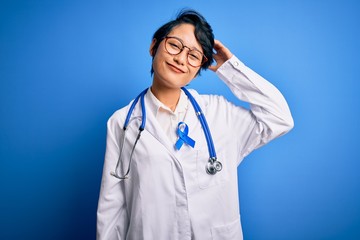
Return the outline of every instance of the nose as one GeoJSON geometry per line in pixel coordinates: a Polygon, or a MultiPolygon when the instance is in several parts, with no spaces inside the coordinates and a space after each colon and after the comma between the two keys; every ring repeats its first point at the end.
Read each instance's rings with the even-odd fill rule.
{"type": "Polygon", "coordinates": [[[180,53],[174,56],[174,61],[180,65],[184,65],[187,61],[188,53],[188,49],[184,48],[180,53]]]}

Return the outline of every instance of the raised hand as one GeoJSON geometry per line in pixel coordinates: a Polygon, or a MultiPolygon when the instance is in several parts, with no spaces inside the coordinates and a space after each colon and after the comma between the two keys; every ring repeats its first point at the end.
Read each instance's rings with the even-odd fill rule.
{"type": "Polygon", "coordinates": [[[213,55],[214,59],[216,62],[216,64],[209,67],[209,69],[215,72],[216,72],[219,67],[225,62],[233,56],[233,55],[228,48],[227,48],[218,40],[214,40],[214,50],[216,51],[213,55]]]}

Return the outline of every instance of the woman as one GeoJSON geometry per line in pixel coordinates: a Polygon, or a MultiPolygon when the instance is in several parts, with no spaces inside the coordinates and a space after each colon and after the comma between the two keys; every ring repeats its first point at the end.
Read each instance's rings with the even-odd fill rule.
{"type": "Polygon", "coordinates": [[[237,167],[247,154],[273,139],[288,132],[293,126],[293,121],[286,101],[276,88],[256,73],[247,67],[237,58],[219,41],[214,39],[211,27],[201,15],[194,11],[185,11],[180,13],[176,19],[164,25],[155,32],[150,47],[150,54],[153,58],[152,67],[153,82],[150,88],[144,91],[132,109],[131,104],[115,112],[108,122],[107,144],[97,216],[97,239],[152,239],[156,240],[191,239],[242,239],[239,209],[237,177],[237,167]],[[237,98],[250,103],[250,110],[231,104],[222,96],[200,95],[194,90],[183,89],[205,68],[214,71],[227,85],[237,98]],[[146,108],[146,123],[142,125],[143,108],[146,108]],[[205,133],[208,125],[211,134],[205,133]],[[212,66],[213,58],[217,63],[212,66]],[[129,110],[131,115],[126,121],[129,110]],[[214,149],[210,146],[213,141],[214,149]]]}

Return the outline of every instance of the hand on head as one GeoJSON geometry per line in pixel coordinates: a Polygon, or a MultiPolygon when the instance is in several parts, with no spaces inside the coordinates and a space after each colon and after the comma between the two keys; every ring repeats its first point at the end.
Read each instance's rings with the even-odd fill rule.
{"type": "Polygon", "coordinates": [[[225,62],[233,56],[233,55],[228,48],[227,48],[218,40],[214,40],[214,50],[216,51],[213,55],[214,59],[216,62],[216,64],[214,65],[209,66],[208,70],[209,69],[215,72],[216,72],[219,67],[225,62]]]}

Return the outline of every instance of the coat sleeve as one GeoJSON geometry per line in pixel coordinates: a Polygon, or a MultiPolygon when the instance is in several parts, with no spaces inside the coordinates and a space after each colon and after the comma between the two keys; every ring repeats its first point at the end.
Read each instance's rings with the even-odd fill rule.
{"type": "Polygon", "coordinates": [[[241,138],[239,140],[241,159],[247,155],[253,150],[265,144],[271,140],[284,134],[291,130],[294,124],[292,116],[287,103],[280,91],[270,83],[258,74],[246,66],[237,58],[234,55],[217,70],[217,74],[226,84],[237,98],[250,104],[250,110],[246,112],[238,107],[233,107],[234,116],[231,122],[236,129],[239,129],[241,138]]]}
{"type": "Polygon", "coordinates": [[[125,199],[123,182],[110,175],[110,172],[115,170],[115,168],[119,155],[120,135],[124,133],[117,123],[114,116],[109,119],[107,126],[107,134],[105,158],[99,199],[97,213],[97,229],[96,240],[114,240],[125,239],[128,226],[128,219],[125,199]]]}

